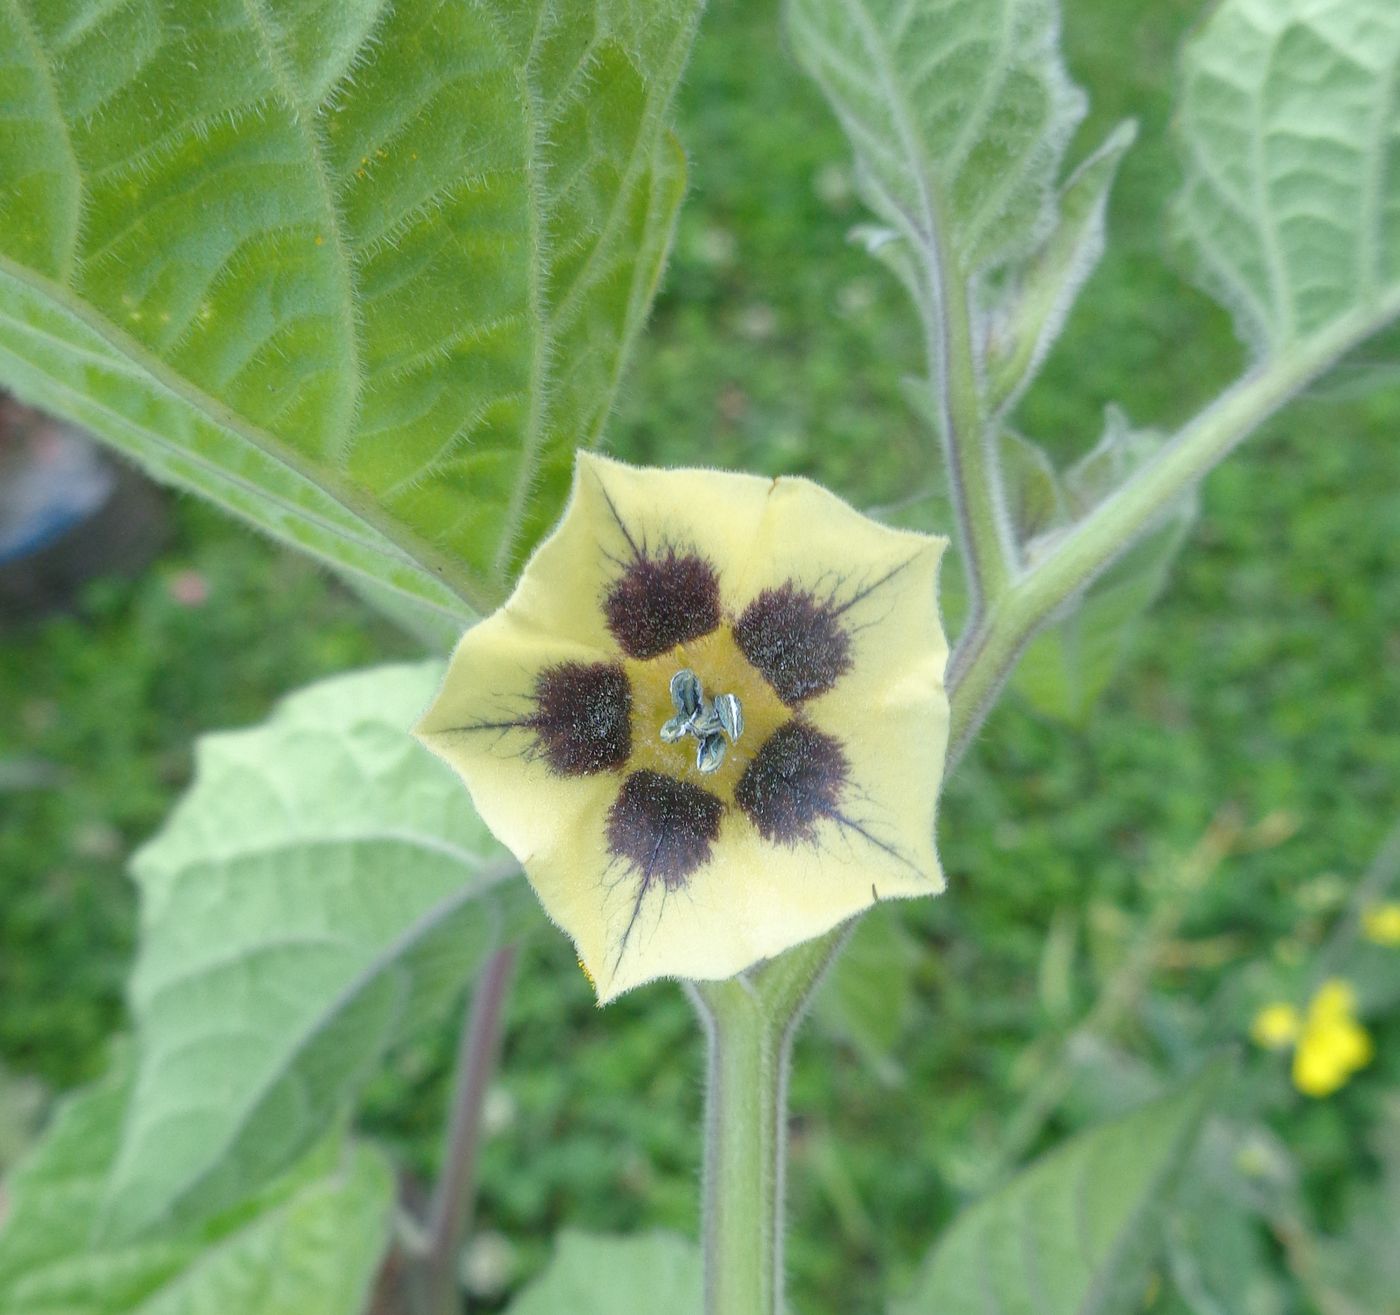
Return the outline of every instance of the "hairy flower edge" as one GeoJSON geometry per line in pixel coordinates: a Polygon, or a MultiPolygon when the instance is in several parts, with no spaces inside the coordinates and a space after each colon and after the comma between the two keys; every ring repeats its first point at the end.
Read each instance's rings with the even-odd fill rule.
{"type": "Polygon", "coordinates": [[[805,478],[768,479],[696,469],[647,470],[580,453],[571,498],[558,528],[538,547],[507,604],[462,637],[438,697],[415,733],[462,776],[482,817],[521,863],[548,913],[572,938],[602,1002],[655,977],[722,979],[826,931],[880,899],[930,894],[943,889],[932,833],[949,723],[943,675],[948,650],[937,612],[937,573],[946,540],[879,525],[805,478]]]}

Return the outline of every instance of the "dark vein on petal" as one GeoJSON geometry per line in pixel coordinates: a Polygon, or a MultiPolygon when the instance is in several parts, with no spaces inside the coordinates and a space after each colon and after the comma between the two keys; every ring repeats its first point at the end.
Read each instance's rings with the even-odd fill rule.
{"type": "Polygon", "coordinates": [[[608,491],[601,478],[595,475],[599,489],[619,529],[626,540],[634,558],[639,561],[642,554],[630,531],[621,517],[608,491]]]}
{"type": "Polygon", "coordinates": [[[841,615],[868,597],[910,566],[920,554],[916,553],[908,559],[894,567],[878,579],[859,590],[850,600],[838,605],[832,604],[834,615],[841,615]]]}
{"type": "Polygon", "coordinates": [[[926,874],[910,859],[894,846],[877,838],[865,826],[835,809],[828,811],[825,815],[842,827],[855,832],[871,844],[908,868],[922,878],[927,879],[926,874]]]}

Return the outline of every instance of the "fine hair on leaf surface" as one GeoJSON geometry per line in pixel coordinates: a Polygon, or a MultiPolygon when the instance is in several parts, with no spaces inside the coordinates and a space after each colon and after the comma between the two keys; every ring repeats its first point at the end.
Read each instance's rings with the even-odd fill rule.
{"type": "Polygon", "coordinates": [[[700,0],[670,0],[639,8],[620,0],[480,0],[472,3],[366,0],[347,5],[138,1],[115,8],[90,0],[75,5],[7,4],[0,10],[0,40],[14,128],[0,133],[0,379],[26,398],[79,421],[141,461],[158,478],[201,493],[337,568],[459,618],[493,604],[561,503],[573,448],[596,443],[661,273],[684,184],[684,163],[669,125],[669,105],[693,36],[700,0]]]}

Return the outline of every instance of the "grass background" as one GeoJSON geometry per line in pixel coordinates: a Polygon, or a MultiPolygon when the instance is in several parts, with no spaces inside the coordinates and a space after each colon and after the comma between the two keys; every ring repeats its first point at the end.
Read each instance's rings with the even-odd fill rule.
{"type": "MultiPolygon", "coordinates": [[[[941,810],[950,895],[876,922],[844,985],[802,1040],[794,1078],[791,1254],[795,1311],[871,1312],[910,1275],[928,1238],[997,1168],[1134,1099],[1243,1033],[1258,1002],[1303,990],[1350,893],[1400,811],[1400,390],[1332,390],[1299,402],[1208,481],[1200,519],[1164,597],[1137,633],[1128,665],[1084,731],[1051,724],[1008,697],[957,776],[941,810]],[[1018,1140],[1008,1128],[1066,1041],[1156,917],[1148,973],[1112,1024],[1076,1041],[1045,1118],[1018,1140]],[[1195,894],[1180,889],[1181,862],[1221,814],[1255,828],[1195,894]]],[[[40,758],[61,771],[60,787],[0,795],[0,1065],[61,1090],[99,1071],[133,948],[134,904],[122,866],[187,780],[193,735],[262,718],[280,693],[315,677],[415,650],[316,570],[189,501],[174,502],[174,542],[141,580],[94,585],[78,614],[0,637],[0,754],[40,758]],[[187,570],[207,579],[210,599],[196,609],[177,602],[174,581],[187,570]]],[[[840,132],[783,51],[773,3],[714,0],[681,98],[681,132],[692,162],[692,186],[667,284],[609,440],[627,458],[811,474],[863,506],[887,505],[931,485],[929,442],[898,390],[919,359],[918,330],[893,281],[845,240],[860,217],[840,132]]],[[[701,1051],[680,993],[658,985],[598,1013],[563,938],[544,934],[528,947],[517,988],[483,1176],[482,1225],[492,1236],[471,1261],[482,1309],[539,1265],[559,1225],[695,1229],[701,1051]]],[[[1162,219],[1175,176],[1168,118],[1174,54],[1199,5],[1181,0],[1067,0],[1067,58],[1094,105],[1072,154],[1078,159],[1127,115],[1142,127],[1112,202],[1111,247],[1017,424],[1063,460],[1093,445],[1105,403],[1119,401],[1138,422],[1179,423],[1243,364],[1224,315],[1190,289],[1165,256],[1162,219]]],[[[1400,951],[1342,948],[1340,964],[1362,984],[1379,1058],[1337,1097],[1314,1102],[1292,1093],[1277,1057],[1244,1055],[1229,1160],[1245,1170],[1191,1215],[1213,1220],[1199,1283],[1169,1265],[1143,1300],[1150,1310],[1388,1314],[1397,1306],[1337,1305],[1339,1286],[1380,1255],[1360,1237],[1383,1166],[1375,1144],[1400,1091],[1400,951]],[[1249,1193],[1296,1169],[1301,1242],[1249,1193]]],[[[369,1121],[417,1168],[431,1168],[452,1028],[447,1023],[404,1045],[371,1093],[369,1121]]]]}

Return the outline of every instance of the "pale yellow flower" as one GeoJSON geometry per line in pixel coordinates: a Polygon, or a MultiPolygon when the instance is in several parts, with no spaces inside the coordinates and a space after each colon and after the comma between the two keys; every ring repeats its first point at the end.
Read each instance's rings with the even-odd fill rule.
{"type": "Polygon", "coordinates": [[[933,844],[934,814],[949,725],[943,675],[947,649],[937,614],[936,577],[945,540],[880,526],[806,479],[769,479],[701,470],[644,470],[581,453],[566,515],[529,562],[510,601],[462,638],[440,693],[416,733],[465,780],[481,816],[520,861],[549,915],[571,935],[602,1002],[653,977],[724,978],[830,929],[879,899],[937,893],[943,884],[933,844]]]}
{"type": "Polygon", "coordinates": [[[1362,917],[1362,930],[1366,938],[1379,945],[1390,947],[1400,947],[1400,902],[1389,902],[1375,906],[1364,911],[1362,917]]]}
{"type": "Polygon", "coordinates": [[[1292,1069],[1293,1084],[1304,1094],[1320,1097],[1332,1094],[1374,1057],[1371,1037],[1355,1017],[1356,997],[1350,985],[1341,979],[1329,979],[1319,988],[1302,1016],[1290,1003],[1272,1003],[1259,1011],[1252,1022],[1251,1035],[1257,1044],[1273,1050],[1295,1047],[1292,1069]]]}

